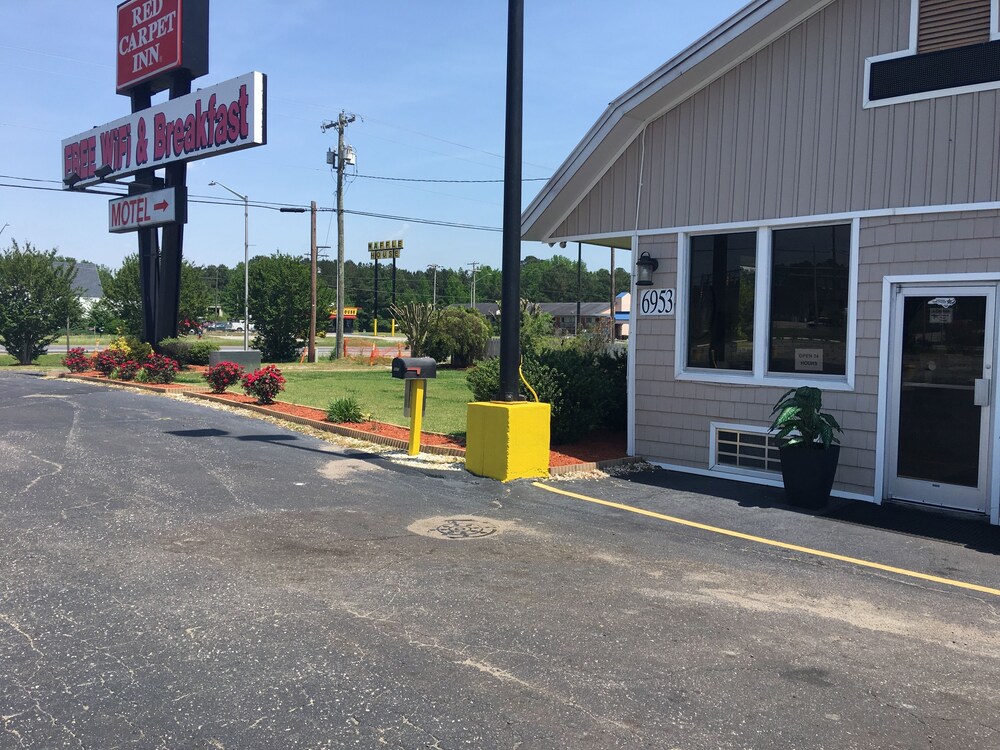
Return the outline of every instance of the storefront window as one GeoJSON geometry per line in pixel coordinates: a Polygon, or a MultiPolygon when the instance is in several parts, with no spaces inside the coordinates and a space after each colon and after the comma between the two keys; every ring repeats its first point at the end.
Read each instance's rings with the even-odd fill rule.
{"type": "Polygon", "coordinates": [[[846,371],[846,349],[849,289],[850,225],[835,225],[778,230],[772,232],[769,371],[775,373],[844,375],[846,371]]]}
{"type": "Polygon", "coordinates": [[[745,371],[753,371],[753,352],[756,257],[756,232],[739,233],[692,236],[690,243],[690,271],[687,348],[687,367],[745,371]]]}

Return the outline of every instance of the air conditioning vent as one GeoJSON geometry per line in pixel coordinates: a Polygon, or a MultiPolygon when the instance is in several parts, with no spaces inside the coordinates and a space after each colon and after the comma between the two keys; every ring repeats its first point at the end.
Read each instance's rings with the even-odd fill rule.
{"type": "Polygon", "coordinates": [[[780,455],[774,437],[763,428],[741,427],[730,425],[718,425],[715,430],[713,469],[720,471],[731,471],[761,473],[772,475],[780,475],[780,455]]]}

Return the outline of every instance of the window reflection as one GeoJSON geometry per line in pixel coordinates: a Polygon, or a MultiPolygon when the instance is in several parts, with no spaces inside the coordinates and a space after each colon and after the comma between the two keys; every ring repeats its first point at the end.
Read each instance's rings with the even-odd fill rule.
{"type": "Polygon", "coordinates": [[[687,365],[691,367],[751,371],[753,366],[754,293],[756,266],[756,232],[695,236],[691,238],[687,365]]]}
{"type": "Polygon", "coordinates": [[[846,346],[849,285],[850,225],[836,225],[777,230],[772,235],[769,371],[779,373],[844,375],[846,371],[846,346]]]}

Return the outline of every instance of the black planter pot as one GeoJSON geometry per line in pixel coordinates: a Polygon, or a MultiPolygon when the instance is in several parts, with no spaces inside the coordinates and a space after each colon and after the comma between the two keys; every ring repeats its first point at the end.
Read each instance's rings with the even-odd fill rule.
{"type": "Polygon", "coordinates": [[[786,501],[791,505],[804,508],[816,509],[824,507],[829,499],[839,459],[840,445],[835,443],[826,449],[819,443],[811,445],[799,445],[779,448],[786,501]]]}

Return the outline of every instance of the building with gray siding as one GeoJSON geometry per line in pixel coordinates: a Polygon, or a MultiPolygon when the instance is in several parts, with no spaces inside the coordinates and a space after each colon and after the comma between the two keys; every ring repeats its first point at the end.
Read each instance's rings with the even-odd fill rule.
{"type": "Polygon", "coordinates": [[[1000,419],[996,378],[1000,280],[1000,4],[994,0],[755,0],[614,101],[522,215],[523,238],[546,242],[575,241],[629,248],[658,260],[653,287],[635,289],[631,309],[629,451],[668,468],[767,484],[781,484],[777,455],[766,433],[772,406],[789,387],[811,385],[823,388],[825,405],[846,428],[834,494],[876,503],[892,499],[972,511],[1000,523],[1000,419]],[[657,292],[660,305],[643,305],[643,293],[657,292]]]}

